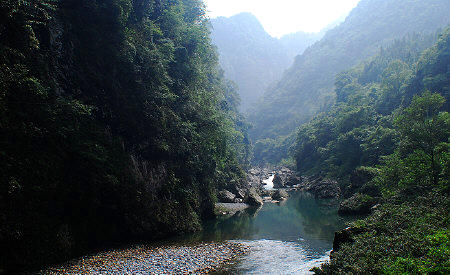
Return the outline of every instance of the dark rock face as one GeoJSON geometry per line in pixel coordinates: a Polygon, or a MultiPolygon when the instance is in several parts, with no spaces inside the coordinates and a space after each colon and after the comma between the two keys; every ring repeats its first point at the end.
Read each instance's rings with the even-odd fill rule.
{"type": "Polygon", "coordinates": [[[264,168],[253,168],[249,170],[247,174],[247,182],[250,188],[251,187],[258,189],[263,185],[263,180],[268,178],[269,176],[269,170],[264,168]]]}
{"type": "Polygon", "coordinates": [[[351,173],[350,177],[350,181],[353,188],[357,188],[361,187],[366,183],[370,181],[374,176],[373,172],[370,171],[366,168],[357,168],[351,173]]]}
{"type": "Polygon", "coordinates": [[[299,176],[295,174],[294,174],[292,175],[288,178],[288,179],[286,183],[286,186],[293,186],[298,185],[302,183],[302,178],[299,176]]]}
{"type": "Polygon", "coordinates": [[[273,180],[273,184],[274,188],[283,188],[285,185],[285,183],[283,179],[280,175],[280,174],[276,173],[273,180]]]}
{"type": "Polygon", "coordinates": [[[249,191],[248,197],[246,202],[250,205],[253,206],[260,206],[263,204],[263,200],[257,192],[256,189],[252,188],[249,191]]]}
{"type": "Polygon", "coordinates": [[[302,181],[300,176],[296,174],[297,173],[287,168],[284,167],[279,169],[279,170],[275,175],[273,182],[274,184],[274,188],[283,188],[300,184],[302,181]]]}
{"type": "Polygon", "coordinates": [[[235,201],[236,195],[235,195],[229,191],[225,190],[223,190],[219,192],[218,197],[219,201],[223,203],[234,203],[235,201]]]}
{"type": "Polygon", "coordinates": [[[363,230],[359,228],[349,227],[348,228],[335,232],[335,234],[333,244],[333,248],[332,253],[337,252],[339,251],[343,244],[350,243],[351,243],[355,240],[353,240],[353,236],[362,232],[363,232],[363,230]]]}
{"type": "Polygon", "coordinates": [[[320,199],[329,198],[338,198],[340,195],[341,191],[337,181],[329,179],[318,179],[310,180],[312,179],[307,179],[303,186],[303,190],[313,193],[317,198],[322,198],[320,199]]]}
{"type": "Polygon", "coordinates": [[[378,203],[378,199],[372,197],[364,194],[358,193],[357,193],[345,201],[341,202],[338,212],[341,215],[359,215],[368,214],[372,211],[372,207],[376,205],[378,203]]]}
{"type": "Polygon", "coordinates": [[[381,197],[382,195],[381,191],[379,187],[373,184],[369,183],[368,183],[361,187],[361,188],[359,192],[363,194],[370,195],[368,196],[375,197],[381,197]]]}
{"type": "Polygon", "coordinates": [[[266,168],[260,168],[256,167],[251,169],[247,172],[247,180],[241,181],[236,181],[230,182],[225,186],[225,190],[220,191],[217,196],[220,203],[241,203],[245,202],[251,205],[257,206],[261,205],[263,201],[259,193],[262,192],[263,180],[269,177],[269,170],[266,168]]]}
{"type": "Polygon", "coordinates": [[[230,189],[229,191],[233,193],[236,197],[237,198],[241,199],[245,199],[247,191],[249,187],[241,184],[242,185],[232,184],[229,189],[230,189]]]}
{"type": "Polygon", "coordinates": [[[353,242],[351,231],[351,228],[348,228],[335,232],[335,234],[333,242],[333,252],[338,252],[342,245],[342,244],[349,243],[353,242]]]}
{"type": "Polygon", "coordinates": [[[281,189],[277,190],[276,190],[272,196],[272,199],[277,200],[281,200],[285,199],[289,197],[289,195],[285,190],[281,189]]]}

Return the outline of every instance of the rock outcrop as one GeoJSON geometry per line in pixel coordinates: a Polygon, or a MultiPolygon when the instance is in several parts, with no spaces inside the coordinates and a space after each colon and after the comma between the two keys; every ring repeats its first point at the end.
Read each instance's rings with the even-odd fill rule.
{"type": "Polygon", "coordinates": [[[274,185],[274,188],[284,188],[289,187],[300,184],[302,182],[302,178],[293,171],[285,167],[281,167],[276,173],[273,181],[274,185]]]}
{"type": "Polygon", "coordinates": [[[371,213],[373,207],[377,204],[379,200],[368,195],[359,193],[355,193],[351,198],[345,200],[341,203],[339,207],[338,214],[343,215],[362,215],[371,213]]]}
{"type": "Polygon", "coordinates": [[[218,197],[219,202],[226,203],[234,203],[235,201],[236,195],[227,190],[223,190],[219,192],[218,197]]]}
{"type": "Polygon", "coordinates": [[[237,212],[242,211],[248,208],[249,206],[248,204],[240,203],[217,203],[216,202],[214,211],[216,216],[227,215],[232,215],[236,213],[237,212]]]}
{"type": "Polygon", "coordinates": [[[272,196],[272,199],[279,201],[286,199],[290,196],[289,195],[285,190],[281,189],[277,190],[276,190],[272,196]]]}
{"type": "Polygon", "coordinates": [[[354,242],[353,236],[360,233],[364,231],[360,228],[352,227],[348,227],[348,228],[335,232],[335,234],[333,242],[333,248],[332,253],[337,252],[339,251],[343,244],[350,243],[354,242]]]}
{"type": "Polygon", "coordinates": [[[302,185],[302,190],[313,193],[317,199],[318,198],[322,199],[329,198],[338,198],[340,195],[341,191],[338,182],[334,180],[328,179],[323,179],[317,178],[319,179],[304,179],[301,185],[302,185]]]}
{"type": "Polygon", "coordinates": [[[247,203],[252,206],[260,206],[263,204],[263,200],[259,194],[257,192],[255,188],[251,188],[249,191],[248,197],[246,201],[246,203],[247,203]]]}
{"type": "Polygon", "coordinates": [[[269,177],[270,173],[268,169],[266,168],[259,168],[255,167],[251,169],[250,169],[247,174],[247,182],[249,186],[258,189],[260,189],[263,184],[263,180],[267,179],[269,177]]]}

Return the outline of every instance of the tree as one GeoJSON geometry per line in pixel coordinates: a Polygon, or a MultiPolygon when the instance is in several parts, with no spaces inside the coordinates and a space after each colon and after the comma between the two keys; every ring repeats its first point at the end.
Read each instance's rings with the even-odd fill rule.
{"type": "Polygon", "coordinates": [[[447,142],[450,132],[450,116],[448,112],[439,112],[446,100],[439,94],[433,94],[428,91],[421,96],[415,96],[410,106],[395,118],[395,123],[402,137],[400,148],[400,152],[407,153],[418,151],[422,151],[427,156],[433,184],[437,184],[439,175],[441,168],[437,161],[437,155],[442,147],[441,144],[447,142]]]}

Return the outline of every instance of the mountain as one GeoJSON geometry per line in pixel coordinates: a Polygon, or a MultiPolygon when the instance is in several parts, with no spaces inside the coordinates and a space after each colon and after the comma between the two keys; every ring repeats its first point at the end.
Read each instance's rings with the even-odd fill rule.
{"type": "Polygon", "coordinates": [[[326,33],[328,31],[334,28],[340,24],[344,21],[348,14],[345,14],[333,22],[329,24],[319,32],[315,33],[307,33],[302,31],[282,36],[279,40],[284,47],[290,57],[294,58],[298,55],[302,54],[307,48],[315,43],[315,42],[320,40],[326,33]]]}
{"type": "Polygon", "coordinates": [[[320,175],[335,179],[340,183],[342,200],[338,211],[339,215],[357,215],[360,220],[337,234],[350,236],[352,241],[335,238],[332,259],[314,272],[318,274],[358,274],[362,271],[366,274],[449,274],[448,254],[449,232],[448,221],[450,217],[448,210],[450,199],[449,195],[450,133],[449,95],[450,71],[449,63],[450,43],[450,27],[443,32],[440,36],[415,34],[409,35],[380,50],[378,55],[355,67],[338,75],[336,82],[337,101],[333,108],[317,116],[310,122],[302,126],[298,134],[296,155],[297,169],[302,174],[320,175]],[[438,38],[437,42],[430,46],[438,38]]]}
{"type": "MultiPolygon", "coordinates": [[[[445,56],[437,51],[433,51],[438,45],[422,53],[436,42],[438,35],[434,34],[423,35],[419,34],[411,34],[383,48],[377,55],[347,71],[341,72],[336,78],[336,104],[327,111],[316,116],[310,121],[300,127],[297,136],[295,158],[297,166],[297,170],[303,174],[316,174],[321,173],[340,180],[345,179],[358,167],[378,166],[380,157],[392,154],[400,136],[396,132],[393,126],[393,113],[400,108],[404,108],[409,105],[413,96],[422,94],[427,90],[438,92],[448,100],[448,94],[442,89],[448,81],[447,72],[447,67],[440,68],[432,62],[442,64],[445,60],[445,56]],[[431,64],[429,70],[416,70],[416,68],[423,67],[422,63],[431,64]],[[427,86],[422,84],[424,79],[428,79],[427,86]]],[[[448,39],[449,33],[448,29],[439,44],[444,44],[445,48],[441,52],[448,50],[448,39]]]]}
{"type": "Polygon", "coordinates": [[[280,81],[269,88],[260,101],[249,113],[249,119],[253,126],[251,133],[252,140],[259,140],[267,138],[273,139],[289,135],[300,125],[308,121],[313,115],[330,107],[335,102],[334,80],[337,73],[348,69],[369,57],[374,56],[380,48],[405,35],[412,32],[435,32],[438,28],[446,26],[450,21],[448,13],[450,9],[450,2],[446,0],[417,1],[413,0],[362,0],[341,25],[327,32],[321,40],[310,47],[301,55],[297,57],[291,68],[286,71],[280,81]]]}
{"type": "Polygon", "coordinates": [[[315,42],[319,40],[324,36],[325,32],[321,31],[322,32],[314,33],[298,32],[290,34],[285,35],[280,38],[279,41],[285,50],[288,56],[292,58],[292,62],[296,56],[302,53],[310,46],[315,42]]]}
{"type": "Polygon", "coordinates": [[[220,63],[224,70],[227,78],[235,82],[238,86],[241,99],[241,109],[246,110],[255,103],[271,83],[279,80],[285,70],[292,64],[294,57],[302,52],[310,45],[322,37],[323,34],[315,34],[299,33],[288,35],[280,39],[272,37],[266,32],[261,24],[255,16],[249,13],[242,13],[228,18],[222,17],[211,20],[212,28],[212,32],[211,36],[214,44],[217,46],[220,58],[220,63]]]}

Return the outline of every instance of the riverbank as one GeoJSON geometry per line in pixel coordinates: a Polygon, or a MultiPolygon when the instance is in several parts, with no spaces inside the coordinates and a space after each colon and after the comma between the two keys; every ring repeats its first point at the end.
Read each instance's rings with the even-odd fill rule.
{"type": "Polygon", "coordinates": [[[244,245],[232,242],[224,242],[222,243],[205,243],[193,246],[180,246],[156,247],[139,246],[131,249],[111,251],[81,258],[60,266],[52,268],[39,272],[39,274],[102,274],[106,273],[111,274],[190,274],[209,273],[222,267],[237,257],[243,255],[248,252],[248,247],[244,245]]]}

